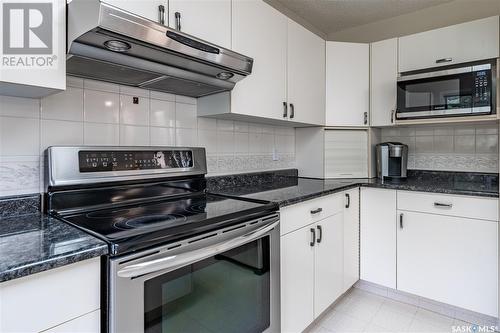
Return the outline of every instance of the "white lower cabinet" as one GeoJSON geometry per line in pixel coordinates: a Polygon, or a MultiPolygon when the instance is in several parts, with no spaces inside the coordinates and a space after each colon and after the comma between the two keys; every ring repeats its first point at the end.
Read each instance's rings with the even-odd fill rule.
{"type": "Polygon", "coordinates": [[[100,258],[95,258],[13,280],[0,283],[0,333],[21,332],[78,332],[95,333],[99,332],[100,286],[100,258]]]}
{"type": "Polygon", "coordinates": [[[360,204],[360,191],[358,187],[345,192],[344,194],[345,204],[343,212],[344,223],[343,224],[343,251],[344,255],[343,266],[343,292],[347,291],[350,288],[359,280],[359,234],[360,218],[359,214],[360,204]]]}
{"type": "Polygon", "coordinates": [[[387,189],[361,188],[360,231],[360,279],[391,288],[396,288],[396,191],[387,189]]]}
{"type": "Polygon", "coordinates": [[[481,220],[408,211],[398,211],[400,221],[397,234],[397,288],[403,291],[473,311],[492,316],[497,316],[497,271],[498,267],[497,254],[497,229],[499,224],[495,221],[481,220]]]}

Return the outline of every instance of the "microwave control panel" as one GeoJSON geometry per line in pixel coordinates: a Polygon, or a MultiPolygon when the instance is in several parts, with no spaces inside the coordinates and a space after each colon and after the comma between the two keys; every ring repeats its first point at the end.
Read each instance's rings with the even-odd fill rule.
{"type": "Polygon", "coordinates": [[[474,87],[474,107],[485,106],[489,106],[491,97],[491,70],[482,70],[474,73],[474,80],[475,78],[474,87]]]}

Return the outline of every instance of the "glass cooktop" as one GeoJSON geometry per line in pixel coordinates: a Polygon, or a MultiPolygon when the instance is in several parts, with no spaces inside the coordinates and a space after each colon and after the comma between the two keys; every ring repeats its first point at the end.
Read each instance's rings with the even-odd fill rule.
{"type": "Polygon", "coordinates": [[[113,255],[145,248],[162,243],[168,243],[231,225],[253,217],[258,217],[277,210],[276,204],[257,200],[241,200],[217,195],[202,193],[194,193],[189,195],[172,199],[119,207],[115,207],[70,215],[62,217],[63,220],[107,241],[110,245],[110,254],[113,255]]]}

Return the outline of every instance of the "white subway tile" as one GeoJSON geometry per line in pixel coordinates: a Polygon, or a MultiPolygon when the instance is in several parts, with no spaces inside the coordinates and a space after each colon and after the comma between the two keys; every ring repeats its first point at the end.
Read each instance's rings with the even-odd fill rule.
{"type": "Polygon", "coordinates": [[[180,103],[176,103],[175,109],[176,109],[175,115],[176,119],[176,128],[197,128],[197,123],[196,106],[194,105],[180,103]]]}
{"type": "Polygon", "coordinates": [[[175,146],[175,129],[173,128],[157,127],[151,127],[150,129],[151,141],[151,145],[164,146],[175,146]]]}
{"type": "Polygon", "coordinates": [[[217,130],[220,131],[233,131],[234,129],[234,122],[231,120],[229,120],[217,119],[217,130]]]}
{"type": "Polygon", "coordinates": [[[209,130],[215,131],[217,128],[217,120],[213,118],[202,117],[198,117],[198,129],[209,130]]]}
{"type": "Polygon", "coordinates": [[[232,132],[218,131],[217,134],[217,153],[220,154],[230,154],[234,153],[234,133],[232,132]]]}
{"type": "Polygon", "coordinates": [[[272,126],[267,125],[263,125],[262,128],[262,133],[269,134],[274,134],[275,132],[275,128],[272,126]]]}
{"type": "Polygon", "coordinates": [[[262,124],[250,123],[248,125],[248,129],[249,133],[261,133],[263,132],[262,128],[262,124]]]}
{"type": "Polygon", "coordinates": [[[125,95],[134,96],[138,97],[149,98],[150,96],[149,90],[133,87],[121,85],[120,84],[119,89],[120,94],[125,95]]]}
{"type": "Polygon", "coordinates": [[[498,124],[494,123],[495,124],[477,125],[476,128],[476,134],[498,134],[498,124]]]}
{"type": "Polygon", "coordinates": [[[247,154],[249,151],[249,134],[247,133],[241,133],[235,132],[234,135],[234,139],[235,145],[234,149],[235,153],[240,153],[247,154]]]}
{"type": "Polygon", "coordinates": [[[175,127],[175,103],[173,102],[161,100],[151,99],[150,102],[150,122],[151,126],[170,127],[175,127]]]}
{"type": "Polygon", "coordinates": [[[84,121],[89,122],[111,123],[118,124],[119,122],[119,95],[114,93],[104,92],[99,91],[85,90],[84,95],[84,121]]]}
{"type": "Polygon", "coordinates": [[[477,153],[481,153],[498,154],[498,135],[477,135],[476,138],[476,145],[475,152],[477,153]]]}
{"type": "Polygon", "coordinates": [[[475,135],[475,128],[472,126],[461,125],[456,127],[455,126],[454,132],[455,136],[460,135],[460,136],[465,135],[475,135]]]}
{"type": "Polygon", "coordinates": [[[248,128],[248,123],[244,122],[236,121],[234,123],[234,130],[235,132],[248,133],[249,127],[248,128]]]}
{"type": "Polygon", "coordinates": [[[41,118],[44,119],[62,120],[75,121],[83,121],[84,98],[83,89],[79,88],[68,87],[65,91],[45,97],[41,99],[41,118]]]}
{"type": "Polygon", "coordinates": [[[434,149],[433,151],[437,153],[451,153],[453,152],[454,140],[454,136],[444,135],[442,136],[434,136],[434,149]]]}
{"type": "Polygon", "coordinates": [[[144,126],[120,125],[120,146],[148,146],[150,142],[149,135],[149,127],[144,126]]]}
{"type": "Polygon", "coordinates": [[[460,154],[467,154],[474,153],[475,151],[475,136],[471,135],[455,135],[454,140],[454,152],[460,154]]]}
{"type": "Polygon", "coordinates": [[[417,136],[416,139],[416,152],[419,153],[429,153],[433,152],[433,141],[434,137],[432,136],[417,136]]]}
{"type": "Polygon", "coordinates": [[[41,120],[41,143],[42,153],[48,146],[57,145],[79,145],[83,144],[83,122],[62,121],[56,120],[41,120]]]}
{"type": "Polygon", "coordinates": [[[187,147],[192,146],[196,146],[197,144],[197,130],[195,129],[177,128],[176,131],[176,146],[183,146],[187,147]]]}
{"type": "Polygon", "coordinates": [[[197,146],[204,147],[205,147],[206,151],[207,154],[211,154],[212,155],[217,154],[217,132],[213,130],[208,130],[198,128],[198,142],[197,146]]]}
{"type": "Polygon", "coordinates": [[[275,142],[274,141],[274,135],[270,134],[263,134],[262,137],[262,141],[261,152],[266,153],[272,153],[273,151],[275,142]]]}
{"type": "Polygon", "coordinates": [[[150,91],[150,97],[151,99],[155,99],[167,101],[175,102],[175,95],[168,93],[161,92],[155,91],[150,91]]]}
{"type": "Polygon", "coordinates": [[[104,92],[119,93],[119,85],[105,82],[87,79],[85,79],[84,82],[84,89],[88,89],[100,91],[104,92]]]}
{"type": "Polygon", "coordinates": [[[141,126],[149,126],[149,99],[142,97],[133,96],[125,95],[120,95],[120,123],[123,124],[141,126]],[[137,104],[133,102],[137,99],[137,104]]]}
{"type": "Polygon", "coordinates": [[[39,155],[39,119],[32,118],[0,117],[0,156],[15,155],[39,155]]]}
{"type": "Polygon", "coordinates": [[[249,152],[250,154],[255,153],[260,153],[262,148],[262,143],[263,139],[262,138],[263,134],[259,133],[249,133],[249,152]]]}
{"type": "Polygon", "coordinates": [[[188,104],[197,105],[197,99],[195,98],[184,96],[176,95],[175,97],[175,101],[178,103],[183,103],[188,104]]]}
{"type": "Polygon", "coordinates": [[[84,145],[119,145],[119,125],[115,124],[95,123],[84,123],[84,145]]]}
{"type": "Polygon", "coordinates": [[[0,96],[0,116],[26,117],[27,118],[39,118],[40,114],[40,99],[23,98],[4,96],[0,96]]]}

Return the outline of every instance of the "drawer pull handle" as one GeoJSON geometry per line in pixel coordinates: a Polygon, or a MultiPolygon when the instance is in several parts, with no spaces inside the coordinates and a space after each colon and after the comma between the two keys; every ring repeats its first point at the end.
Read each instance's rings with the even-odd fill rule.
{"type": "Polygon", "coordinates": [[[315,228],[310,228],[311,235],[311,239],[310,246],[313,247],[316,241],[316,237],[315,228]]]}
{"type": "Polygon", "coordinates": [[[318,208],[314,210],[311,210],[310,213],[314,215],[314,214],[318,214],[318,213],[322,212],[322,208],[318,208]]]}
{"type": "Polygon", "coordinates": [[[345,195],[347,200],[345,207],[345,208],[349,208],[350,206],[350,194],[346,193],[345,195]]]}
{"type": "Polygon", "coordinates": [[[434,206],[440,208],[452,208],[453,206],[454,205],[450,203],[446,203],[434,202],[434,206]]]}
{"type": "Polygon", "coordinates": [[[402,213],[401,212],[399,219],[400,229],[403,229],[403,218],[404,214],[402,213]]]}
{"type": "Polygon", "coordinates": [[[451,58],[444,58],[440,59],[438,59],[437,58],[436,63],[444,63],[451,62],[454,60],[451,58]]]}
{"type": "Polygon", "coordinates": [[[318,225],[317,227],[318,231],[318,236],[317,241],[318,245],[321,241],[322,239],[322,229],[321,225],[318,225]]]}

